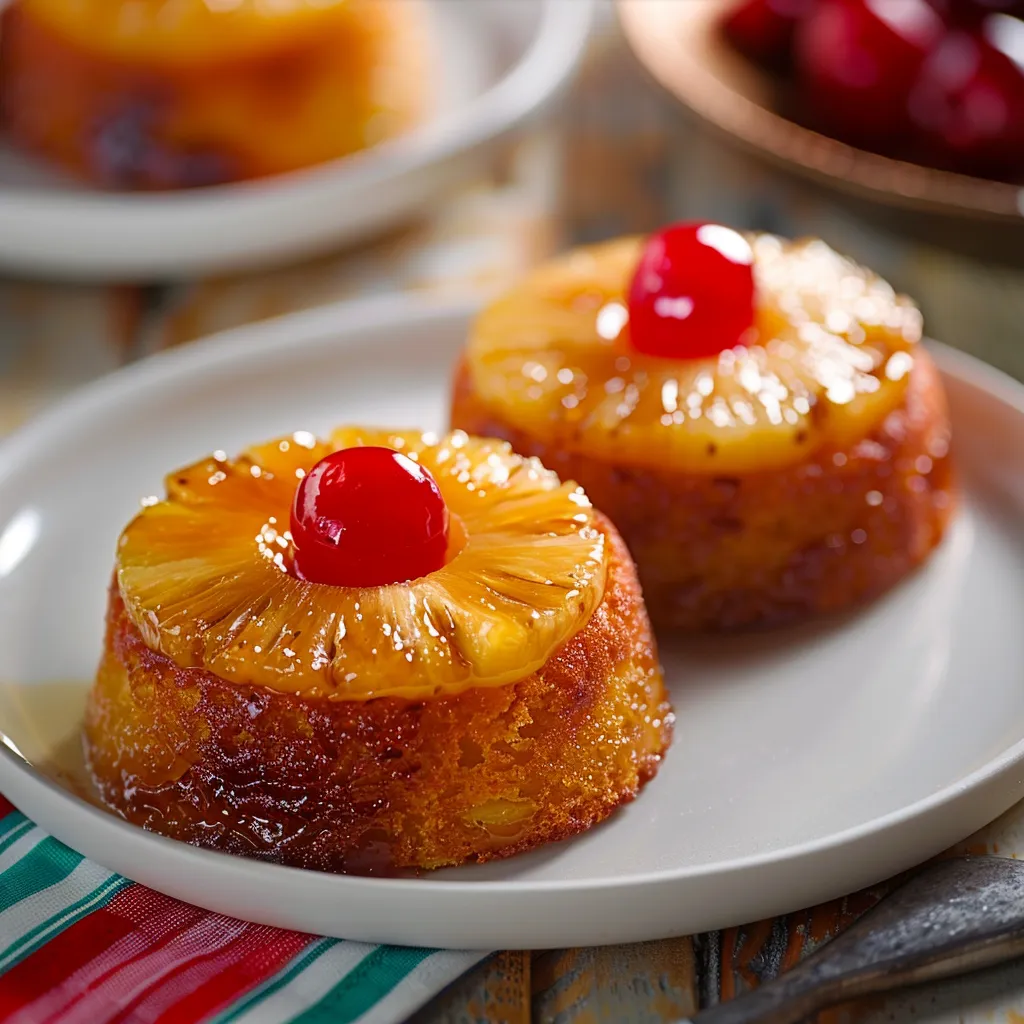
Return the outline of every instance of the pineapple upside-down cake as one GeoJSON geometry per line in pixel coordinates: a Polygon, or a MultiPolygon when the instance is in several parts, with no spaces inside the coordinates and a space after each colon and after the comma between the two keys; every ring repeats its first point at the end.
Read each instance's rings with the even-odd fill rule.
{"type": "Polygon", "coordinates": [[[768,235],[744,235],[716,223],[676,224],[646,239],[622,239],[572,252],[535,271],[478,317],[455,379],[452,426],[509,440],[520,453],[539,457],[562,476],[576,479],[621,532],[635,559],[654,626],[692,630],[771,625],[846,608],[887,589],[928,556],[943,535],[955,502],[950,460],[950,423],[938,370],[920,343],[922,326],[919,310],[885,282],[817,240],[790,242],[768,235]]]}
{"type": "Polygon", "coordinates": [[[14,141],[98,186],[117,189],[171,189],[206,186],[288,172],[341,157],[404,132],[421,120],[429,103],[429,35],[422,0],[229,0],[13,0],[0,17],[0,123],[14,141]]]}
{"type": "Polygon", "coordinates": [[[149,501],[121,535],[110,593],[104,655],[88,702],[85,733],[88,762],[104,802],[134,823],[196,844],[305,867],[361,873],[426,868],[505,856],[578,833],[608,816],[654,774],[671,736],[672,717],[633,563],[617,532],[574,483],[563,483],[537,460],[514,455],[507,444],[454,433],[444,437],[345,428],[323,441],[302,433],[254,447],[232,460],[221,453],[167,476],[165,499],[149,501]]]}

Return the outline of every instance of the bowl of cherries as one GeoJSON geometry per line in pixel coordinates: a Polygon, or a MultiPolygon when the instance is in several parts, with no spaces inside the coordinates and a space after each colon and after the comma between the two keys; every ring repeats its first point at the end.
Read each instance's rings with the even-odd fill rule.
{"type": "Polygon", "coordinates": [[[793,170],[891,204],[1021,221],[1024,205],[1024,0],[680,0],[674,3],[620,0],[621,21],[630,43],[648,70],[701,118],[768,157],[785,163],[793,170]]]}

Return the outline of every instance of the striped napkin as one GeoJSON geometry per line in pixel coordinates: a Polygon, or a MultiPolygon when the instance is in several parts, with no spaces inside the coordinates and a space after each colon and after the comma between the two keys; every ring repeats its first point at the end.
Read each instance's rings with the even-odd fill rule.
{"type": "Polygon", "coordinates": [[[4,1024],[174,1024],[398,1024],[487,954],[481,953],[380,946],[317,937],[239,921],[168,898],[97,866],[49,836],[0,796],[0,1021],[4,1024]]]}

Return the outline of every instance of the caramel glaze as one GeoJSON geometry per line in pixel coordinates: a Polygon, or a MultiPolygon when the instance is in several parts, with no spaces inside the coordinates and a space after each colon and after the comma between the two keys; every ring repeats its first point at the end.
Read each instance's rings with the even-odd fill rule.
{"type": "Polygon", "coordinates": [[[453,434],[442,438],[417,433],[341,428],[324,442],[303,431],[251,447],[234,460],[219,452],[168,476],[166,501],[149,500],[121,534],[116,559],[117,582],[129,616],[149,646],[166,654],[180,666],[200,666],[238,685],[266,686],[284,693],[357,700],[391,695],[417,700],[516,681],[539,669],[591,615],[604,594],[608,544],[588,500],[575,484],[561,484],[552,472],[511,452],[508,443],[453,434]],[[328,452],[369,443],[402,451],[435,475],[457,535],[450,562],[420,578],[373,588],[338,587],[302,581],[289,570],[291,534],[285,530],[297,480],[328,452]]]}
{"type": "Polygon", "coordinates": [[[522,454],[538,456],[563,479],[574,479],[584,487],[595,506],[613,519],[637,561],[648,608],[655,626],[691,630],[771,626],[853,606],[886,590],[922,561],[940,541],[955,506],[948,412],[939,374],[928,354],[918,349],[903,400],[878,426],[850,445],[826,447],[785,468],[741,474],[686,474],[668,465],[657,468],[635,466],[549,443],[511,424],[480,398],[465,362],[457,371],[451,417],[454,427],[506,439],[522,454]]]}
{"type": "Polygon", "coordinates": [[[621,539],[602,516],[612,549],[605,595],[587,623],[534,674],[518,682],[420,702],[388,697],[360,702],[303,697],[232,684],[201,668],[183,668],[147,646],[126,615],[116,584],[110,590],[105,651],[87,708],[85,734],[90,768],[105,803],[138,825],[197,845],[308,868],[370,874],[391,873],[507,856],[575,835],[607,817],[654,775],[671,736],[672,718],[633,564],[621,539]]]}

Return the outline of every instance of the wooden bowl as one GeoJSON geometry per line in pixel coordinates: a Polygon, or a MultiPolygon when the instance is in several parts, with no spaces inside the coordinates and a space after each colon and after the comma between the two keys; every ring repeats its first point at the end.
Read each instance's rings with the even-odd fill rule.
{"type": "Polygon", "coordinates": [[[731,48],[719,30],[720,18],[734,0],[617,0],[622,29],[635,53],[654,78],[703,120],[761,156],[795,173],[846,193],[891,206],[954,217],[1009,221],[1016,227],[1024,227],[1024,189],[1017,185],[938,170],[858,149],[804,127],[778,113],[783,107],[783,84],[731,48]]]}
{"type": "Polygon", "coordinates": [[[668,158],[657,174],[669,193],[663,219],[709,218],[790,236],[815,235],[873,269],[919,301],[929,332],[1024,380],[1024,346],[1019,325],[1024,321],[1024,191],[1016,185],[941,171],[860,150],[806,128],[783,115],[792,105],[792,88],[734,51],[718,29],[721,18],[734,0],[617,0],[623,32],[646,71],[676,99],[690,126],[666,121],[661,127],[668,158]]]}

